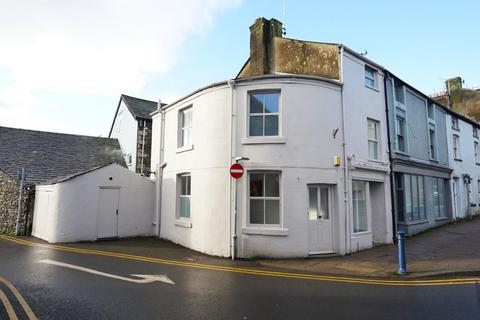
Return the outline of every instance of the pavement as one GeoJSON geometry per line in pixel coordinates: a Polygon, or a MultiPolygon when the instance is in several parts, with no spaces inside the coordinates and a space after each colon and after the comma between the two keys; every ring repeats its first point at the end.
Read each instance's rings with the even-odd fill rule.
{"type": "MultiPolygon", "coordinates": [[[[235,267],[244,267],[316,274],[361,277],[386,278],[412,278],[480,275],[480,217],[452,223],[406,239],[406,250],[408,275],[397,275],[397,245],[383,245],[345,256],[327,257],[313,257],[301,259],[263,259],[251,260],[245,259],[233,261],[227,258],[212,257],[169,242],[152,238],[141,238],[68,244],[69,247],[99,250],[136,255],[160,259],[165,258],[180,261],[213,265],[235,267]]],[[[21,238],[40,243],[47,243],[35,238],[21,238]]]]}

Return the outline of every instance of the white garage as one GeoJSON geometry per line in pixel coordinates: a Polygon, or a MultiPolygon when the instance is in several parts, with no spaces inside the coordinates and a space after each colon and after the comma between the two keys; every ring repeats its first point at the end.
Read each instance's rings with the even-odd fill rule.
{"type": "Polygon", "coordinates": [[[36,186],[34,213],[32,235],[52,243],[83,241],[93,241],[97,239],[142,236],[153,236],[154,186],[151,180],[138,175],[117,164],[111,164],[46,184],[36,186]]]}

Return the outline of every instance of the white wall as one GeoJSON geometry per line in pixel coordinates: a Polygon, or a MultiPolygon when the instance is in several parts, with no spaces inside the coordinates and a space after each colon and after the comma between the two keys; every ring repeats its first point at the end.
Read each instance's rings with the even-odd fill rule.
{"type": "Polygon", "coordinates": [[[97,239],[97,223],[99,187],[120,187],[118,223],[118,237],[147,236],[153,235],[154,190],[154,184],[146,178],[137,175],[116,164],[112,164],[69,180],[53,185],[37,187],[36,194],[32,235],[51,242],[71,242],[97,239]],[[51,204],[50,210],[45,210],[48,196],[51,204]]]}
{"type": "Polygon", "coordinates": [[[137,142],[137,129],[138,125],[137,121],[130,112],[128,108],[122,99],[113,128],[110,137],[118,139],[128,167],[131,171],[135,172],[136,168],[137,142]],[[128,164],[127,154],[132,154],[132,160],[131,164],[128,164]]]}
{"type": "MultiPolygon", "coordinates": [[[[203,91],[175,105],[167,110],[165,116],[165,151],[164,160],[168,163],[163,172],[161,219],[161,237],[202,252],[214,255],[229,256],[229,184],[230,148],[229,139],[230,107],[230,89],[226,86],[221,86],[203,91]],[[188,222],[183,219],[177,219],[177,174],[187,172],[191,173],[191,218],[188,222]],[[179,109],[193,105],[193,127],[192,132],[193,146],[191,150],[178,150],[178,131],[179,109]]],[[[160,147],[160,129],[161,115],[153,116],[152,169],[155,169],[159,161],[160,147]]]]}
{"type": "Polygon", "coordinates": [[[471,124],[458,118],[459,130],[452,129],[452,116],[447,113],[446,121],[447,131],[448,153],[450,166],[453,168],[452,179],[450,179],[452,193],[456,191],[453,188],[453,182],[456,177],[458,182],[457,189],[457,202],[455,207],[454,195],[451,197],[454,210],[455,218],[465,218],[469,213],[471,215],[480,213],[480,200],[478,196],[478,181],[480,178],[480,165],[475,163],[474,146],[475,141],[480,143],[478,138],[473,137],[473,128],[471,124]],[[453,134],[459,135],[460,141],[460,159],[455,161],[453,150],[453,134]],[[470,187],[470,203],[477,205],[471,208],[468,202],[467,188],[463,181],[463,174],[469,174],[472,179],[470,187]]]}
{"type": "Polygon", "coordinates": [[[343,53],[343,87],[346,129],[346,153],[350,159],[348,183],[351,193],[351,179],[362,180],[371,183],[380,183],[384,185],[375,185],[375,193],[370,192],[370,197],[367,201],[370,231],[360,234],[353,234],[353,227],[351,222],[353,218],[353,210],[351,200],[349,204],[349,228],[352,235],[348,246],[351,252],[371,247],[373,241],[387,243],[391,243],[393,239],[392,230],[392,214],[390,189],[387,122],[385,100],[384,76],[381,70],[372,65],[368,65],[377,70],[376,87],[372,88],[365,86],[365,68],[366,62],[347,52],[343,53]],[[368,159],[368,140],[367,119],[378,121],[379,125],[379,160],[368,159]]]}

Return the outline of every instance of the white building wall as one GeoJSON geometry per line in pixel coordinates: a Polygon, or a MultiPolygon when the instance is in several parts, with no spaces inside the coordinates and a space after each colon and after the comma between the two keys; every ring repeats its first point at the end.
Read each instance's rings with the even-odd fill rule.
{"type": "Polygon", "coordinates": [[[452,178],[450,181],[453,194],[451,198],[453,211],[455,219],[461,219],[471,215],[480,213],[480,204],[478,182],[480,179],[480,165],[476,164],[474,150],[474,142],[480,143],[479,139],[473,136],[473,128],[471,124],[458,118],[459,130],[452,129],[452,115],[448,113],[446,118],[447,126],[447,136],[449,160],[450,165],[453,169],[452,178]],[[460,158],[455,160],[453,149],[453,135],[458,135],[460,140],[460,158]],[[470,185],[464,182],[464,175],[469,175],[472,179],[470,185]]]}
{"type": "Polygon", "coordinates": [[[273,257],[300,257],[309,255],[308,210],[308,184],[329,184],[334,192],[333,202],[333,229],[334,237],[333,250],[338,253],[345,253],[345,238],[344,219],[342,167],[334,167],[333,156],[342,156],[341,107],[340,87],[337,85],[315,80],[272,79],[240,83],[236,85],[234,98],[235,104],[235,139],[234,156],[248,157],[250,160],[242,162],[247,173],[254,170],[272,170],[281,172],[281,226],[277,228],[269,228],[248,225],[248,212],[247,175],[239,180],[238,201],[238,255],[244,257],[264,256],[273,257]],[[248,91],[277,89],[281,91],[280,114],[280,137],[271,139],[265,138],[247,138],[248,91]],[[334,138],[333,131],[339,129],[334,138]]]}
{"type": "Polygon", "coordinates": [[[353,217],[353,210],[351,200],[349,205],[348,227],[352,235],[348,244],[349,252],[371,247],[373,242],[380,243],[391,243],[393,239],[392,230],[392,214],[390,189],[388,137],[385,101],[385,93],[383,73],[380,69],[345,51],[343,51],[343,103],[345,111],[345,130],[346,152],[349,162],[348,191],[351,195],[351,186],[352,180],[359,180],[366,181],[369,185],[369,196],[367,201],[369,232],[354,234],[352,221],[353,217]],[[367,119],[377,121],[379,125],[378,135],[379,159],[369,159],[368,150],[368,140],[367,119]],[[365,85],[365,65],[368,65],[376,70],[376,86],[372,88],[365,85]]]}
{"type": "Polygon", "coordinates": [[[137,131],[138,125],[137,121],[130,112],[127,106],[122,100],[116,117],[110,137],[113,138],[117,138],[120,144],[123,155],[124,153],[125,160],[128,166],[129,170],[135,172],[136,168],[137,142],[137,131]],[[131,156],[132,162],[129,164],[128,157],[129,153],[131,156]]]}
{"type": "MultiPolygon", "coordinates": [[[[230,89],[226,86],[220,86],[200,92],[167,109],[165,113],[165,147],[164,160],[167,164],[163,171],[161,203],[161,227],[160,236],[187,247],[209,254],[221,256],[230,256],[230,217],[229,178],[230,154],[230,89]],[[177,212],[178,208],[177,193],[177,174],[191,172],[191,216],[189,220],[179,218],[177,212]],[[192,148],[178,148],[178,132],[179,110],[192,105],[193,111],[192,148]]],[[[153,116],[152,170],[159,164],[160,146],[161,114],[153,116]]]]}
{"type": "Polygon", "coordinates": [[[153,235],[154,189],[154,184],[146,178],[137,175],[116,164],[113,164],[57,184],[37,187],[36,194],[32,235],[50,242],[61,242],[92,241],[97,239],[97,221],[100,187],[118,187],[120,191],[118,210],[118,237],[149,236],[153,235]]]}

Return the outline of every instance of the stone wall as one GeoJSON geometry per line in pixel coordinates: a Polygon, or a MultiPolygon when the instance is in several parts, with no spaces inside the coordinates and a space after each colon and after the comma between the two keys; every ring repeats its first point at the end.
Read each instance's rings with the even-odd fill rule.
{"type": "MultiPolygon", "coordinates": [[[[0,170],[0,233],[15,234],[16,222],[18,208],[20,183],[4,172],[0,170]]],[[[25,189],[23,203],[23,211],[21,217],[21,234],[29,233],[32,219],[33,218],[34,188],[29,189],[25,189]],[[25,230],[25,219],[28,215],[28,230],[25,230]]]]}

